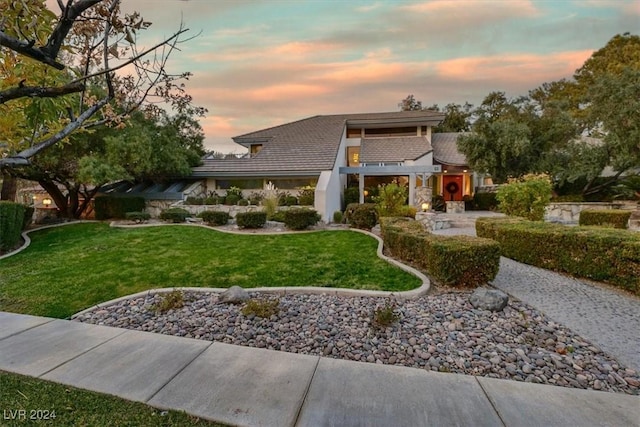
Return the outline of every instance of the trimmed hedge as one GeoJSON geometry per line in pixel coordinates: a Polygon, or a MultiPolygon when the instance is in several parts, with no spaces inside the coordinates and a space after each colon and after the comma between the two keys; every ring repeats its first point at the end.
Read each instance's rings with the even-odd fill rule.
{"type": "Polygon", "coordinates": [[[217,226],[225,225],[228,223],[230,216],[227,212],[219,211],[203,211],[196,216],[202,218],[207,224],[217,226]]]}
{"type": "Polygon", "coordinates": [[[9,250],[15,247],[19,241],[23,227],[26,207],[24,205],[7,201],[0,201],[0,250],[9,250]]]}
{"type": "Polygon", "coordinates": [[[296,209],[292,209],[285,211],[284,216],[284,222],[286,227],[293,230],[303,230],[309,227],[317,224],[320,219],[320,215],[316,211],[311,209],[306,209],[298,208],[296,209]]]}
{"type": "Polygon", "coordinates": [[[236,214],[236,222],[239,228],[263,228],[266,223],[267,214],[263,211],[255,211],[251,212],[241,212],[236,214]]]}
{"type": "Polygon", "coordinates": [[[479,236],[493,239],[499,242],[502,248],[503,255],[518,261],[543,268],[567,273],[571,275],[610,283],[640,295],[640,234],[625,230],[589,227],[567,227],[563,225],[529,221],[515,218],[481,218],[476,221],[476,231],[479,236]]]}
{"type": "Polygon", "coordinates": [[[176,223],[180,223],[185,222],[187,217],[192,216],[187,210],[180,208],[169,208],[164,210],[160,214],[160,219],[171,222],[176,223]]]}
{"type": "Polygon", "coordinates": [[[627,210],[604,210],[584,210],[580,212],[579,225],[584,226],[589,226],[589,225],[624,229],[628,228],[628,222],[632,212],[627,210]]]}
{"type": "Polygon", "coordinates": [[[377,224],[378,218],[376,204],[368,203],[361,204],[353,203],[347,206],[344,217],[346,222],[353,228],[369,230],[377,224]]]}
{"type": "Polygon", "coordinates": [[[125,216],[127,220],[133,221],[136,223],[143,223],[147,221],[151,218],[151,215],[147,212],[126,212],[125,216]]]}
{"type": "Polygon", "coordinates": [[[483,192],[485,193],[476,192],[473,197],[473,209],[478,210],[490,210],[492,211],[497,210],[498,202],[496,198],[496,193],[490,192],[483,192]]]}
{"type": "Polygon", "coordinates": [[[94,200],[95,218],[98,220],[104,220],[112,218],[121,219],[126,219],[126,212],[140,212],[145,210],[145,198],[137,196],[107,195],[99,195],[94,200]]]}
{"type": "Polygon", "coordinates": [[[426,231],[422,225],[418,222],[403,218],[380,218],[381,230],[385,247],[393,257],[406,261],[425,272],[432,278],[443,285],[476,287],[485,284],[495,278],[498,272],[500,255],[500,245],[493,240],[466,236],[451,236],[435,235],[426,231]]]}

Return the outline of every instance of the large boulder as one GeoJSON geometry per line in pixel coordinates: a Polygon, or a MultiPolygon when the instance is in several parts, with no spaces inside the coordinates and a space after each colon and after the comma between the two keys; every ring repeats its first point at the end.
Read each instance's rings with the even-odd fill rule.
{"type": "Polygon", "coordinates": [[[478,288],[470,295],[470,301],[474,308],[493,311],[502,311],[508,302],[508,295],[501,291],[495,289],[483,288],[478,288]]]}
{"type": "Polygon", "coordinates": [[[244,302],[250,299],[248,292],[242,288],[238,286],[233,286],[228,289],[220,294],[218,300],[220,302],[230,304],[239,304],[244,302]]]}

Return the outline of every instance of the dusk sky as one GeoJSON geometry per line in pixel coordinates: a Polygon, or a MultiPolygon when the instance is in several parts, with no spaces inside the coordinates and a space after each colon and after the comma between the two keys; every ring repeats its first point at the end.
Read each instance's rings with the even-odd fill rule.
{"type": "Polygon", "coordinates": [[[242,152],[243,148],[233,143],[230,137],[318,114],[395,111],[403,98],[412,93],[425,105],[469,102],[477,106],[490,91],[505,91],[510,98],[523,94],[545,82],[567,78],[596,50],[604,46],[616,33],[640,33],[640,0],[549,0],[545,1],[511,0],[356,1],[344,0],[303,1],[173,0],[124,0],[125,7],[140,11],[153,25],[140,39],[141,44],[149,46],[160,37],[170,35],[179,26],[181,18],[193,34],[201,32],[200,36],[184,45],[169,64],[170,71],[190,71],[194,74],[187,87],[196,104],[208,108],[208,116],[200,121],[205,131],[207,148],[225,152],[242,152]]]}

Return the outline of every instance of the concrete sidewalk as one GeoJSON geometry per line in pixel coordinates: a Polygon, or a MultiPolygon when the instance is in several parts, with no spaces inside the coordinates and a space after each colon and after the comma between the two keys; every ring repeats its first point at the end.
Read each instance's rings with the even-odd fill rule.
{"type": "Polygon", "coordinates": [[[225,423],[250,426],[544,426],[576,425],[585,426],[640,426],[640,396],[581,390],[462,375],[435,373],[417,369],[347,361],[217,343],[39,317],[0,312],[0,370],[27,375],[146,403],[158,408],[182,410],[193,415],[225,423]]]}

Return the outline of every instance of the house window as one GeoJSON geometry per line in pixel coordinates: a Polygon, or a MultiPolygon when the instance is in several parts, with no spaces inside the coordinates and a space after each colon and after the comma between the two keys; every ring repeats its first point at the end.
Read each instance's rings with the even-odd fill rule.
{"type": "Polygon", "coordinates": [[[317,177],[309,177],[307,178],[295,178],[287,179],[283,178],[279,179],[271,179],[267,178],[267,181],[270,181],[277,189],[288,190],[298,189],[303,187],[310,186],[315,187],[317,184],[317,177]]]}
{"type": "Polygon", "coordinates": [[[417,136],[417,127],[399,127],[395,128],[379,128],[365,129],[365,137],[380,137],[403,136],[417,136]]]}
{"type": "Polygon", "coordinates": [[[241,189],[263,189],[263,179],[259,179],[233,179],[229,180],[221,179],[216,179],[216,189],[228,189],[232,187],[237,187],[241,189]]]}
{"type": "Polygon", "coordinates": [[[263,146],[262,144],[252,144],[250,147],[250,156],[253,157],[258,154],[261,150],[263,146]]]}
{"type": "Polygon", "coordinates": [[[359,159],[359,155],[360,147],[358,146],[355,146],[351,147],[347,147],[347,166],[350,167],[358,167],[360,164],[359,159]]]}

